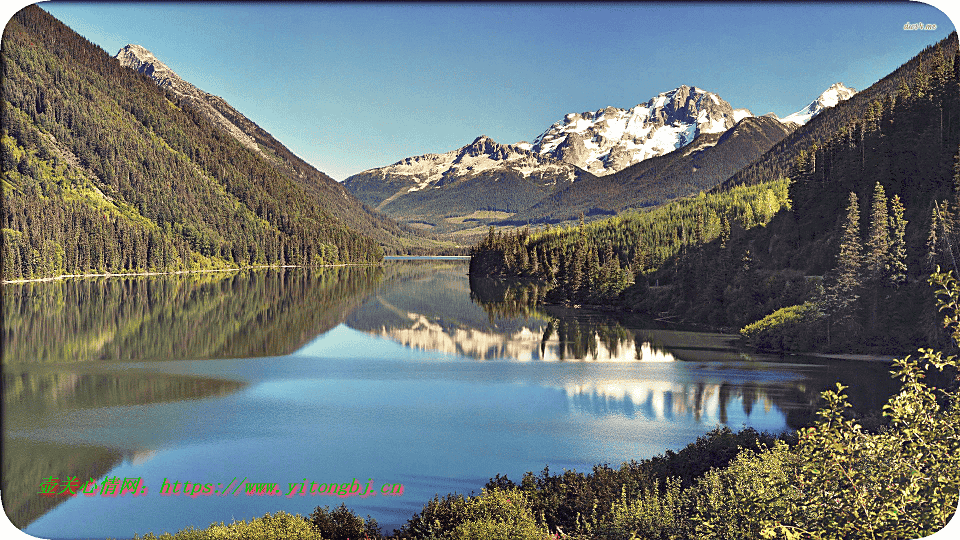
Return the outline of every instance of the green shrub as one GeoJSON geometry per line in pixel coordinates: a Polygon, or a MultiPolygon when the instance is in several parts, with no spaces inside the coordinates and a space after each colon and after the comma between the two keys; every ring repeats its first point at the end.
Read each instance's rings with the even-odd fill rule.
{"type": "Polygon", "coordinates": [[[451,536],[457,540],[545,540],[549,535],[548,531],[538,524],[531,511],[526,494],[519,490],[488,490],[484,489],[479,496],[470,497],[466,502],[465,514],[466,520],[455,528],[451,536]]]}
{"type": "Polygon", "coordinates": [[[418,539],[439,538],[452,531],[466,519],[466,500],[461,494],[448,494],[442,498],[436,497],[427,502],[422,511],[416,514],[394,534],[397,538],[408,539],[418,539]]]}
{"type": "Polygon", "coordinates": [[[816,330],[816,325],[824,316],[815,302],[806,303],[782,308],[763,318],[744,327],[740,332],[742,337],[752,346],[762,350],[779,351],[794,351],[809,350],[817,344],[819,334],[816,330]]]}
{"type": "Polygon", "coordinates": [[[693,487],[685,492],[685,506],[687,511],[684,537],[706,540],[737,540],[747,538],[759,538],[762,531],[777,524],[784,507],[796,499],[800,495],[790,484],[790,474],[797,459],[784,442],[778,441],[770,448],[765,448],[758,452],[744,450],[725,468],[712,470],[703,475],[693,487]]]}
{"type": "Polygon", "coordinates": [[[381,530],[376,520],[368,515],[366,520],[356,515],[343,504],[330,512],[328,505],[323,507],[317,506],[310,517],[310,521],[326,540],[378,540],[382,538],[381,530]]]}
{"type": "Polygon", "coordinates": [[[254,518],[248,523],[244,521],[234,522],[229,525],[225,525],[221,522],[212,524],[206,529],[195,529],[191,527],[180,531],[173,535],[166,533],[156,537],[152,532],[144,536],[135,535],[133,540],[284,540],[288,539],[297,540],[324,540],[318,529],[300,515],[293,515],[280,511],[275,514],[266,514],[260,518],[254,518]]]}
{"type": "Polygon", "coordinates": [[[677,537],[683,522],[684,512],[681,494],[681,481],[677,478],[670,478],[662,491],[658,482],[644,489],[638,497],[628,497],[625,488],[620,498],[612,504],[609,512],[596,530],[598,536],[612,540],[630,540],[636,538],[642,538],[648,540],[668,540],[677,537]]]}
{"type": "MultiPolygon", "coordinates": [[[[960,494],[960,394],[954,381],[950,390],[936,389],[925,382],[926,375],[947,370],[955,376],[960,365],[957,358],[924,348],[918,360],[909,357],[896,361],[894,375],[902,381],[902,390],[884,405],[884,415],[891,419],[887,428],[871,434],[844,413],[849,406],[843,385],[822,394],[826,404],[814,426],[800,430],[798,445],[789,451],[780,444],[760,453],[743,452],[728,468],[707,473],[690,492],[690,536],[697,538],[860,538],[883,539],[916,538],[927,536],[941,529],[954,514],[960,494]]],[[[940,285],[940,310],[945,313],[944,321],[955,342],[960,342],[960,286],[954,277],[937,273],[930,280],[940,285]]]]}

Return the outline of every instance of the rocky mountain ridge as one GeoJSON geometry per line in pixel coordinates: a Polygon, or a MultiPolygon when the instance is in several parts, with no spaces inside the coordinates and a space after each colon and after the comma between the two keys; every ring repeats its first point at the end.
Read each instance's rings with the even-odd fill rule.
{"type": "Polygon", "coordinates": [[[440,233],[479,231],[486,225],[565,221],[580,212],[596,216],[612,213],[632,204],[645,205],[714,187],[819,112],[854,94],[838,82],[785,123],[771,113],[758,117],[746,109],[735,109],[716,94],[685,85],[658,95],[631,109],[608,108],[566,115],[530,143],[502,144],[482,135],[469,144],[446,153],[415,156],[346,178],[343,185],[364,203],[400,221],[440,233]],[[732,136],[739,140],[722,150],[709,150],[732,136]],[[647,166],[641,164],[676,153],[671,159],[647,166]],[[633,185],[629,188],[614,187],[618,182],[633,185]],[[587,179],[584,186],[573,185],[587,179]],[[607,176],[611,182],[599,182],[607,176]],[[741,122],[751,120],[735,130],[741,122]]]}
{"type": "Polygon", "coordinates": [[[536,204],[495,224],[521,226],[526,224],[559,223],[576,220],[580,214],[596,218],[614,215],[628,208],[656,206],[675,198],[692,195],[712,188],[761,155],[797,128],[794,123],[782,123],[768,116],[752,117],[742,118],[736,125],[722,133],[702,133],[691,143],[673,152],[642,161],[613,174],[594,176],[583,181],[560,187],[536,204]]]}
{"type": "Polygon", "coordinates": [[[738,120],[753,115],[748,109],[735,109],[716,94],[695,87],[683,86],[660,94],[630,109],[610,107],[594,111],[568,114],[537,137],[528,147],[533,151],[575,165],[598,176],[614,173],[640,161],[671,152],[688,144],[702,133],[721,133],[732,127],[738,120]]]}
{"type": "Polygon", "coordinates": [[[183,79],[148,50],[140,45],[127,44],[114,56],[122,65],[150,77],[161,87],[166,88],[181,96],[191,99],[204,115],[220,128],[228,132],[246,147],[264,157],[268,156],[257,144],[254,138],[249,133],[253,128],[260,129],[234,109],[223,99],[203,91],[183,79]],[[244,123],[253,124],[244,126],[244,123]]]}
{"type": "Polygon", "coordinates": [[[494,218],[501,218],[532,205],[558,187],[592,176],[573,165],[514,145],[499,143],[482,134],[470,144],[442,154],[428,154],[406,158],[388,166],[362,172],[345,179],[344,186],[363,202],[393,218],[435,232],[454,232],[480,228],[494,218]]]}

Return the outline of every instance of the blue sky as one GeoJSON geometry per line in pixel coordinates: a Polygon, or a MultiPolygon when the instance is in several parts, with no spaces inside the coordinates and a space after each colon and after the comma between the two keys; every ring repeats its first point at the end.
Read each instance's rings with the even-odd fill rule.
{"type": "Polygon", "coordinates": [[[835,81],[862,90],[953,30],[953,22],[937,8],[918,3],[851,3],[522,4],[104,3],[50,1],[40,6],[112,55],[129,42],[144,46],[189,82],[223,98],[317,168],[339,180],[366,169],[387,165],[409,156],[454,150],[483,133],[504,144],[533,139],[565,114],[613,106],[627,109],[684,83],[717,93],[735,107],[784,116],[801,109],[835,81]],[[936,31],[906,31],[904,23],[937,24],[936,31]]]}

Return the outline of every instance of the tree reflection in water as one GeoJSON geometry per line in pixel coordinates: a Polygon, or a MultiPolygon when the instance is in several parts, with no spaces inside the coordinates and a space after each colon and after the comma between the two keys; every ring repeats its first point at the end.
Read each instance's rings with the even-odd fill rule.
{"type": "Polygon", "coordinates": [[[606,313],[542,304],[550,287],[541,283],[510,279],[470,277],[471,299],[485,311],[491,320],[523,319],[543,322],[538,359],[545,361],[618,362],[649,365],[639,377],[634,373],[619,380],[593,381],[565,385],[564,389],[576,410],[597,415],[617,414],[632,418],[638,416],[657,421],[674,421],[684,416],[706,424],[742,422],[757,415],[756,406],[761,406],[760,416],[776,410],[783,414],[787,428],[795,429],[810,424],[819,405],[820,394],[839,380],[847,384],[862,382],[851,387],[851,401],[859,414],[878,416],[884,399],[896,390],[885,363],[844,362],[819,358],[785,357],[758,354],[735,347],[733,338],[716,334],[672,330],[654,327],[641,328],[625,323],[606,313]]]}

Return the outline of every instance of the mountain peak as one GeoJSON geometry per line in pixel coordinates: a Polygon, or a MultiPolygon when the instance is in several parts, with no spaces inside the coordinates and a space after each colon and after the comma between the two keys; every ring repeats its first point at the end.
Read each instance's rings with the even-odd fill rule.
{"type": "Polygon", "coordinates": [[[478,146],[483,145],[488,143],[496,143],[492,139],[485,135],[480,135],[468,146],[478,146]]]}
{"type": "Polygon", "coordinates": [[[781,122],[793,122],[799,125],[804,125],[826,108],[830,108],[835,106],[841,101],[847,100],[857,92],[855,89],[846,87],[842,82],[837,82],[832,85],[826,90],[815,100],[802,109],[782,119],[781,122]]]}
{"type": "Polygon", "coordinates": [[[684,84],[676,88],[663,92],[630,109],[611,107],[580,113],[569,113],[534,140],[534,144],[519,146],[571,164],[597,175],[604,175],[619,171],[639,161],[665,154],[688,144],[702,133],[721,133],[732,127],[738,121],[753,114],[745,109],[736,109],[717,95],[697,87],[684,84]]]}
{"type": "Polygon", "coordinates": [[[844,86],[842,82],[837,82],[832,85],[818,97],[817,101],[821,103],[825,107],[832,107],[837,105],[840,101],[851,98],[856,92],[857,90],[844,86]]]}
{"type": "Polygon", "coordinates": [[[459,155],[457,163],[461,161],[466,157],[488,156],[490,158],[496,160],[505,160],[518,154],[528,154],[529,150],[514,145],[502,144],[485,135],[480,135],[470,144],[461,148],[457,152],[459,155]]]}
{"type": "Polygon", "coordinates": [[[118,52],[118,56],[122,54],[132,54],[140,58],[153,57],[152,53],[144,47],[140,45],[136,44],[127,44],[118,52]]]}
{"type": "Polygon", "coordinates": [[[129,44],[120,49],[115,57],[123,67],[131,69],[149,77],[159,86],[169,90],[193,103],[210,121],[233,136],[243,145],[264,157],[268,157],[255,140],[259,127],[220,98],[204,91],[184,80],[146,48],[135,44],[129,44]]]}
{"type": "Polygon", "coordinates": [[[184,93],[190,85],[184,81],[170,68],[144,47],[136,44],[129,44],[120,49],[115,57],[123,66],[148,76],[155,80],[159,86],[169,88],[180,93],[184,93]]]}

